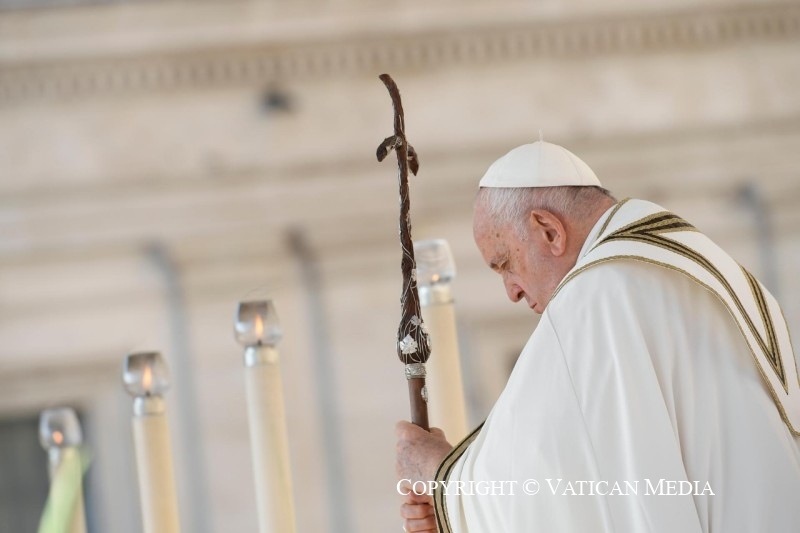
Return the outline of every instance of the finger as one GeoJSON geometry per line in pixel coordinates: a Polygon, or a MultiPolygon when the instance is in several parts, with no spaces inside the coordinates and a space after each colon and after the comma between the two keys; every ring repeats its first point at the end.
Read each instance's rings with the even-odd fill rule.
{"type": "Polygon", "coordinates": [[[396,435],[399,439],[405,439],[408,431],[413,431],[413,425],[410,421],[401,420],[396,423],[395,428],[396,435]]]}
{"type": "Polygon", "coordinates": [[[404,497],[405,502],[413,504],[432,504],[432,495],[425,493],[418,494],[412,490],[404,497]]]}
{"type": "Polygon", "coordinates": [[[404,503],[401,507],[400,513],[402,518],[407,519],[423,519],[434,515],[434,510],[432,505],[428,504],[414,504],[404,503]]]}
{"type": "Polygon", "coordinates": [[[408,479],[402,479],[398,485],[398,491],[402,496],[403,502],[411,504],[432,504],[432,495],[425,492],[418,493],[417,490],[421,489],[418,482],[415,487],[408,479]]]}
{"type": "Polygon", "coordinates": [[[404,522],[405,531],[418,533],[420,532],[436,531],[436,527],[435,518],[431,516],[423,519],[406,519],[404,522]]]}
{"type": "Polygon", "coordinates": [[[403,420],[401,420],[396,423],[395,427],[396,437],[400,440],[414,440],[419,439],[425,436],[429,436],[430,432],[411,422],[403,420]]]}
{"type": "Polygon", "coordinates": [[[430,429],[430,433],[437,436],[444,438],[446,441],[446,436],[443,430],[437,427],[431,427],[430,429]]]}

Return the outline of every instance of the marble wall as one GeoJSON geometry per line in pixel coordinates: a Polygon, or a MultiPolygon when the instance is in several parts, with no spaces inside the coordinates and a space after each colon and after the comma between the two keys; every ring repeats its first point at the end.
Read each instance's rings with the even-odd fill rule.
{"type": "Polygon", "coordinates": [[[414,238],[448,238],[460,271],[455,285],[469,403],[474,423],[486,415],[537,318],[506,301],[500,282],[484,267],[471,239],[471,204],[477,180],[491,161],[512,147],[543,136],[578,153],[619,197],[634,196],[656,201],[693,221],[755,272],[769,277],[796,335],[800,335],[800,281],[793,275],[800,260],[800,92],[800,6],[763,0],[732,6],[724,2],[467,2],[380,4],[368,2],[146,2],[0,11],[0,394],[0,416],[13,417],[64,402],[83,409],[94,460],[90,472],[98,531],[140,531],[129,425],[130,401],[119,384],[121,360],[129,350],[162,349],[172,367],[175,388],[168,395],[185,532],[255,531],[256,524],[240,350],[231,337],[236,301],[265,293],[275,297],[285,330],[282,353],[299,531],[365,531],[400,529],[393,469],[393,421],[407,416],[405,383],[393,350],[399,288],[395,169],[374,160],[375,146],[391,132],[391,105],[377,74],[391,72],[403,93],[409,138],[421,156],[421,172],[412,184],[414,238]],[[308,257],[291,244],[291,234],[304,240],[318,275],[318,290],[308,290],[308,257]]]}

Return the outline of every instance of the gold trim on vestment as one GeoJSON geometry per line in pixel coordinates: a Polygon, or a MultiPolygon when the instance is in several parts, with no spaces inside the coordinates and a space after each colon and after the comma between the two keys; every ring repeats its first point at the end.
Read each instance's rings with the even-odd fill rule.
{"type": "Polygon", "coordinates": [[[788,388],[786,380],[785,373],[773,321],[762,289],[759,283],[751,273],[742,267],[742,271],[750,286],[753,297],[757,304],[764,324],[769,350],[764,352],[772,367],[778,376],[785,391],[788,395],[788,388]]]}
{"type": "MultiPolygon", "coordinates": [[[[792,355],[795,354],[793,342],[791,337],[791,333],[788,327],[788,322],[786,318],[782,308],[778,306],[780,312],[784,327],[786,331],[788,340],[792,355]]],[[[797,364],[795,364],[795,369],[798,380],[798,383],[800,383],[800,371],[797,364]]]]}
{"type": "Polygon", "coordinates": [[[621,228],[609,235],[609,237],[616,235],[658,234],[669,232],[678,231],[697,231],[693,226],[680,217],[672,213],[666,211],[662,211],[645,217],[621,228]]]}
{"type": "Polygon", "coordinates": [[[630,200],[630,198],[625,198],[616,204],[599,231],[598,236],[602,235],[605,231],[609,223],[615,215],[624,204],[630,200]]]}
{"type": "Polygon", "coordinates": [[[439,466],[434,477],[436,484],[433,497],[436,522],[439,533],[452,533],[446,507],[446,498],[443,481],[447,480],[455,464],[479,434],[484,424],[482,423],[457,444],[445,458],[439,466]]]}

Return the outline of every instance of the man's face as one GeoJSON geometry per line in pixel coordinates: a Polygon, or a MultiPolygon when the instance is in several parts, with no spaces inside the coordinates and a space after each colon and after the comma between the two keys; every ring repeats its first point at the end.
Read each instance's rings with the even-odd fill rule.
{"type": "Polygon", "coordinates": [[[480,203],[475,208],[473,231],[475,242],[488,266],[501,276],[509,299],[514,303],[524,299],[529,307],[539,314],[543,312],[558,283],[563,278],[548,241],[546,232],[533,221],[518,230],[510,225],[498,226],[480,203]]]}

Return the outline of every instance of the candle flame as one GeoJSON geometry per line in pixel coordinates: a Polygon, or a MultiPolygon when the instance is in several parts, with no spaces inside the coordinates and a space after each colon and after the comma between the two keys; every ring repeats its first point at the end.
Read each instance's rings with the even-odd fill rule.
{"type": "Polygon", "coordinates": [[[63,433],[57,430],[54,432],[52,437],[55,444],[57,445],[61,445],[64,441],[64,437],[63,433]]]}
{"type": "Polygon", "coordinates": [[[260,341],[263,335],[264,331],[264,325],[263,320],[260,315],[255,315],[254,324],[254,332],[256,337],[260,341]]]}
{"type": "Polygon", "coordinates": [[[148,365],[144,367],[142,375],[142,385],[147,393],[151,392],[152,385],[153,379],[153,373],[151,367],[148,365]]]}

